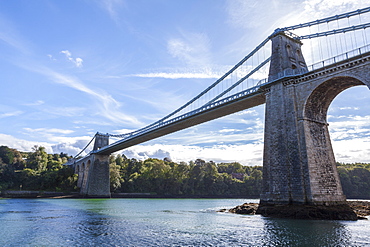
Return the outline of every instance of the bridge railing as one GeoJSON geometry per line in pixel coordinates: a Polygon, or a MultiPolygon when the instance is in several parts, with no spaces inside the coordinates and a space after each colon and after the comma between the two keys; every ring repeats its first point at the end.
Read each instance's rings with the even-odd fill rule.
{"type": "Polygon", "coordinates": [[[370,44],[368,45],[362,46],[362,47],[351,50],[347,52],[330,58],[313,64],[309,66],[308,67],[310,71],[325,67],[326,66],[340,62],[350,58],[353,57],[363,54],[370,51],[370,44]]]}
{"type": "Polygon", "coordinates": [[[282,72],[280,72],[273,76],[270,76],[269,79],[270,81],[268,82],[272,82],[283,78],[294,76],[301,75],[308,72],[308,69],[304,68],[299,68],[295,69],[286,69],[282,72]]]}

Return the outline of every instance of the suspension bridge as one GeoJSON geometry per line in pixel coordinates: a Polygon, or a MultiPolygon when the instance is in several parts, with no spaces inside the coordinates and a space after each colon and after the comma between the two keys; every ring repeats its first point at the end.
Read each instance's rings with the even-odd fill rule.
{"type": "Polygon", "coordinates": [[[109,165],[107,166],[107,157],[112,153],[177,131],[262,104],[266,104],[264,155],[263,159],[264,173],[263,193],[261,197],[261,203],[269,204],[290,203],[316,203],[341,202],[345,200],[335,166],[335,161],[326,122],[326,114],[331,101],[342,91],[352,86],[367,85],[370,89],[370,31],[370,7],[353,11],[305,23],[277,29],[239,62],[217,80],[195,97],[171,113],[151,124],[135,131],[119,135],[97,133],[86,147],[68,163],[75,165],[78,174],[81,193],[90,196],[109,196],[109,165]],[[79,156],[87,150],[94,140],[94,148],[84,157],[79,156]],[[109,137],[120,139],[110,144],[109,137]]]}

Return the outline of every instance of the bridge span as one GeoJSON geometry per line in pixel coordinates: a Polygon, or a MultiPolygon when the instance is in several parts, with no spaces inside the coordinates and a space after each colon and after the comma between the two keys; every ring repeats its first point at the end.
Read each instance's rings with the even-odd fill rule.
{"type": "Polygon", "coordinates": [[[332,101],[339,93],[353,86],[366,85],[370,90],[370,45],[365,38],[363,44],[344,53],[340,53],[309,66],[306,63],[302,50],[303,40],[353,32],[357,30],[367,30],[370,23],[361,23],[357,25],[300,36],[295,35],[291,31],[309,26],[321,24],[370,12],[370,7],[323,19],[276,30],[249,54],[218,80],[190,101],[172,113],[156,122],[136,131],[118,136],[122,139],[109,145],[110,134],[96,133],[94,147],[88,156],[72,161],[79,176],[79,184],[82,194],[89,196],[109,196],[109,167],[108,158],[111,153],[199,124],[266,103],[263,167],[263,190],[260,203],[261,210],[267,214],[277,205],[344,205],[346,199],[343,193],[336,167],[335,157],[332,148],[328,129],[327,112],[332,101]],[[256,66],[245,66],[243,70],[244,74],[240,76],[241,68],[266,45],[271,40],[271,56],[266,57],[256,66]],[[268,65],[268,79],[256,80],[253,76],[256,72],[266,69],[268,65]],[[225,80],[238,77],[231,85],[220,91],[220,86],[225,80]],[[249,79],[254,84],[246,88],[240,87],[249,79]],[[194,105],[200,102],[200,106],[194,105]]]}

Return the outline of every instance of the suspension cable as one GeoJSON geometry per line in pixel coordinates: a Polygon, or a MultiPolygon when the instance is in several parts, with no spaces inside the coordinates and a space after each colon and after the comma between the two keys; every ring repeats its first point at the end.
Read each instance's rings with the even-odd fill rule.
{"type": "Polygon", "coordinates": [[[72,158],[75,159],[80,155],[80,154],[86,150],[86,149],[96,137],[96,135],[99,133],[95,134],[94,136],[86,146],[77,154],[72,158]]]}
{"type": "Polygon", "coordinates": [[[248,78],[256,72],[266,64],[270,61],[271,57],[268,58],[260,64],[258,66],[245,76],[232,85],[226,90],[217,96],[207,103],[208,104],[212,103],[223,96],[229,92],[241,83],[246,79],[248,78]]]}
{"type": "Polygon", "coordinates": [[[316,25],[327,22],[329,22],[345,18],[348,18],[353,16],[358,15],[365,13],[370,12],[370,7],[368,7],[366,8],[360,9],[353,11],[325,18],[314,21],[309,22],[301,24],[291,26],[280,29],[282,31],[286,31],[298,29],[311,26],[316,25]]]}
{"type": "Polygon", "coordinates": [[[233,72],[243,64],[258,51],[270,40],[269,37],[263,41],[251,52],[246,56],[231,69],[227,72],[220,78],[217,80],[198,95],[188,102],[173,112],[157,121],[147,126],[133,132],[125,134],[128,135],[132,135],[150,128],[164,121],[164,120],[169,118],[182,110],[194,102],[202,96],[208,92],[222,81],[233,72]]]}
{"type": "MultiPolygon", "coordinates": [[[[364,44],[367,44],[367,36],[365,31],[364,29],[362,33],[364,40],[364,44]]],[[[361,24],[362,22],[361,15],[359,15],[359,20],[361,24]]]]}
{"type": "Polygon", "coordinates": [[[365,23],[367,24],[363,24],[349,27],[338,29],[331,30],[329,31],[312,34],[308,35],[298,36],[295,38],[300,40],[304,39],[308,39],[315,38],[319,37],[332,35],[340,33],[344,33],[346,32],[353,31],[361,29],[365,29],[370,27],[370,23],[365,23]]]}

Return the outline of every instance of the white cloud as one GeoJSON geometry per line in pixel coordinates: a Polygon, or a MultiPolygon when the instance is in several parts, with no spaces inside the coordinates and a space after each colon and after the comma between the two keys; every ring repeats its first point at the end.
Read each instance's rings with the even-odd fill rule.
{"type": "Polygon", "coordinates": [[[3,145],[7,146],[11,148],[14,148],[20,151],[24,151],[27,152],[32,151],[32,146],[33,148],[36,144],[38,146],[42,146],[46,148],[46,152],[51,153],[52,153],[52,149],[50,144],[46,142],[29,141],[21,139],[16,138],[10,135],[2,134],[0,134],[0,141],[1,145],[3,145]]]}
{"type": "Polygon", "coordinates": [[[21,111],[13,111],[15,112],[0,113],[0,119],[3,118],[12,117],[20,115],[24,112],[21,111]]]}
{"type": "Polygon", "coordinates": [[[0,16],[0,41],[4,42],[10,46],[25,54],[29,54],[30,52],[27,46],[27,43],[18,32],[13,23],[10,21],[0,16]]]}
{"type": "Polygon", "coordinates": [[[82,59],[77,57],[74,61],[74,62],[77,67],[82,67],[82,64],[83,60],[82,59]]]}
{"type": "Polygon", "coordinates": [[[81,107],[60,107],[46,106],[42,108],[42,111],[49,115],[64,116],[64,117],[83,116],[84,113],[86,109],[81,107]]]}
{"type": "Polygon", "coordinates": [[[64,136],[74,133],[74,131],[72,130],[63,129],[51,128],[38,128],[34,129],[25,127],[27,128],[23,128],[23,134],[28,137],[34,139],[40,139],[44,140],[50,144],[48,146],[54,145],[56,143],[70,143],[72,139],[74,142],[75,138],[64,136]]]}
{"type": "MultiPolygon", "coordinates": [[[[76,155],[84,148],[87,143],[88,142],[82,141],[76,141],[78,142],[70,143],[64,143],[53,145],[51,145],[52,152],[55,153],[61,153],[61,152],[65,153],[69,155],[75,156],[76,155]]],[[[81,155],[86,155],[91,151],[91,147],[90,149],[85,150],[81,155]]]]}
{"type": "MultiPolygon", "coordinates": [[[[63,152],[73,156],[80,152],[87,144],[91,140],[91,136],[75,137],[70,137],[60,138],[56,137],[57,141],[59,140],[59,142],[53,142],[47,139],[47,140],[43,142],[37,141],[33,141],[22,139],[16,138],[10,135],[4,134],[0,134],[0,143],[11,148],[14,148],[20,151],[31,152],[33,147],[36,145],[45,147],[47,153],[58,153],[63,152]]],[[[64,130],[51,129],[50,132],[57,134],[58,132],[64,130]]],[[[90,147],[81,155],[86,155],[90,150],[91,152],[92,147],[90,147]]],[[[32,130],[36,133],[42,129],[37,130],[32,130]]]]}
{"type": "MultiPolygon", "coordinates": [[[[331,138],[333,142],[338,143],[346,143],[342,141],[348,142],[352,141],[356,142],[370,137],[370,116],[339,116],[335,118],[331,116],[330,120],[338,120],[335,122],[329,122],[329,129],[331,138]]],[[[364,148],[358,145],[351,147],[358,149],[364,148]]]]}
{"type": "Polygon", "coordinates": [[[120,109],[121,103],[117,101],[109,94],[102,90],[92,89],[88,87],[81,81],[75,77],[59,73],[55,71],[43,66],[37,67],[36,66],[30,67],[28,64],[25,68],[32,71],[39,73],[48,77],[53,81],[60,84],[64,85],[82,92],[87,94],[91,96],[98,101],[97,108],[97,115],[98,114],[108,119],[114,123],[121,123],[130,124],[136,126],[142,126],[142,123],[135,118],[135,117],[124,114],[120,109]]]}
{"type": "Polygon", "coordinates": [[[120,20],[120,16],[118,12],[123,7],[125,6],[125,0],[96,0],[95,2],[104,10],[109,14],[110,18],[112,18],[117,24],[120,20]]]}
{"type": "Polygon", "coordinates": [[[357,107],[352,107],[348,106],[346,107],[339,107],[339,110],[358,110],[361,108],[357,107]]]}
{"type": "Polygon", "coordinates": [[[60,53],[65,54],[67,58],[70,58],[72,54],[67,50],[63,50],[65,51],[61,51],[60,53]]]}
{"type": "Polygon", "coordinates": [[[260,114],[254,109],[245,109],[247,110],[240,111],[234,114],[238,116],[242,115],[246,115],[257,116],[260,114]]]}
{"type": "Polygon", "coordinates": [[[259,143],[254,144],[236,145],[221,145],[210,147],[203,147],[187,145],[163,145],[157,144],[148,146],[144,145],[138,145],[124,150],[123,153],[129,158],[134,158],[142,160],[150,157],[163,159],[164,157],[168,157],[177,162],[184,161],[186,162],[195,160],[199,158],[207,161],[222,162],[231,162],[236,161],[241,163],[244,165],[262,165],[262,156],[263,144],[259,143]]]}
{"type": "Polygon", "coordinates": [[[210,52],[210,43],[209,39],[206,34],[202,33],[194,33],[181,31],[181,37],[177,38],[172,38],[168,40],[167,45],[167,49],[169,54],[190,66],[195,67],[199,66],[204,67],[211,65],[210,52]]]}
{"type": "Polygon", "coordinates": [[[263,26],[263,20],[267,17],[262,13],[267,12],[274,12],[270,10],[276,6],[276,1],[266,1],[260,0],[262,1],[248,0],[228,0],[226,9],[228,16],[228,22],[233,26],[239,28],[239,27],[246,28],[252,28],[259,27],[263,26]]]}
{"type": "Polygon", "coordinates": [[[370,145],[369,136],[366,137],[346,140],[334,141],[333,140],[332,144],[336,159],[336,161],[344,163],[352,163],[356,162],[369,163],[370,161],[370,145]]]}
{"type": "Polygon", "coordinates": [[[196,79],[194,78],[201,79],[217,79],[222,76],[218,73],[200,73],[202,72],[197,73],[187,72],[189,73],[183,72],[185,73],[175,73],[171,72],[169,73],[163,72],[160,72],[156,73],[136,74],[129,75],[132,76],[137,77],[152,78],[156,78],[175,79],[180,79],[184,78],[189,79],[196,79]]]}
{"type": "Polygon", "coordinates": [[[31,103],[27,103],[23,105],[30,106],[36,106],[43,105],[45,102],[42,100],[38,100],[36,101],[31,103]]]}
{"type": "Polygon", "coordinates": [[[310,15],[312,19],[325,17],[329,15],[342,13],[350,11],[359,9],[360,8],[368,7],[369,2],[366,0],[307,0],[303,2],[303,3],[305,11],[310,15]]]}
{"type": "Polygon", "coordinates": [[[224,129],[217,131],[220,133],[226,133],[235,132],[239,132],[243,130],[237,129],[224,129]]]}
{"type": "Polygon", "coordinates": [[[57,60],[50,54],[47,54],[47,56],[48,56],[50,60],[55,61],[57,60]]]}
{"type": "Polygon", "coordinates": [[[24,130],[25,130],[32,133],[49,133],[66,134],[70,134],[74,132],[73,130],[69,130],[53,128],[49,129],[45,128],[39,128],[35,129],[29,128],[24,128],[24,130]]]}
{"type": "Polygon", "coordinates": [[[66,58],[70,61],[75,64],[75,66],[80,68],[81,67],[82,67],[83,60],[81,58],[77,57],[78,58],[73,58],[71,52],[67,50],[63,50],[65,51],[61,51],[60,53],[65,54],[66,58]]]}

